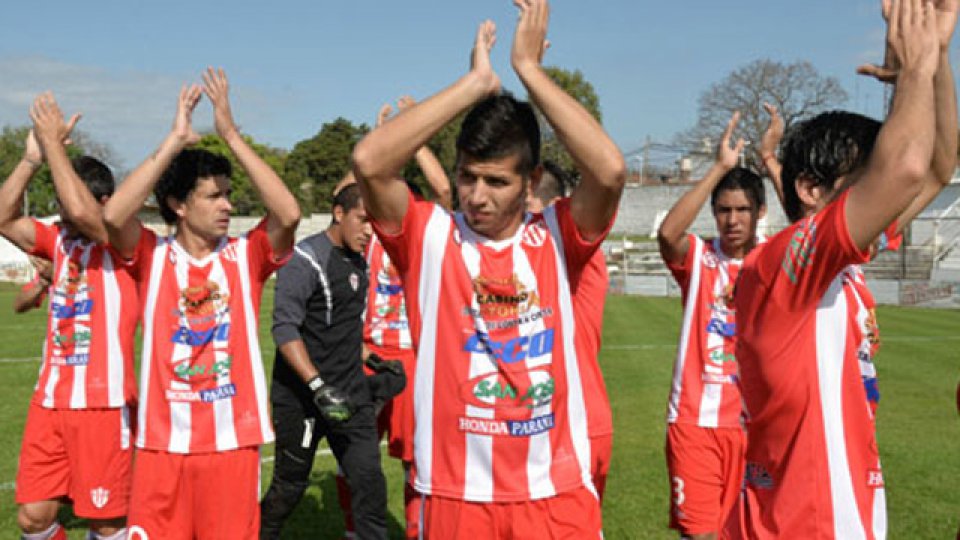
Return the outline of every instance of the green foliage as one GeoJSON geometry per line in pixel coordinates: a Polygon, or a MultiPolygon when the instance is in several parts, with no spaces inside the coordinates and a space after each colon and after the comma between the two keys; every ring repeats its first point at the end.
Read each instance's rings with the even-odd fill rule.
{"type": "MultiPolygon", "coordinates": [[[[204,134],[196,147],[225,157],[230,160],[233,172],[231,182],[231,202],[234,207],[234,213],[238,215],[261,215],[265,213],[262,199],[253,186],[249,176],[233,155],[225,141],[215,134],[204,134]]],[[[243,135],[244,139],[261,159],[265,161],[272,169],[282,176],[286,155],[285,151],[255,142],[251,136],[243,135]]]]}
{"type": "MultiPolygon", "coordinates": [[[[48,216],[58,212],[54,187],[51,174],[48,167],[45,163],[34,175],[27,189],[27,200],[28,204],[27,215],[36,216],[48,216]]],[[[24,150],[24,143],[30,128],[29,126],[4,126],[0,132],[0,179],[6,179],[21,160],[24,150]]],[[[73,158],[85,153],[85,146],[94,146],[110,153],[109,147],[95,142],[88,136],[78,133],[79,137],[75,143],[67,148],[68,155],[73,158]]],[[[102,159],[103,156],[96,153],[90,154],[102,159]]]]}
{"type": "Polygon", "coordinates": [[[366,124],[357,125],[339,116],[335,121],[323,124],[320,131],[314,137],[298,142],[287,157],[283,176],[300,203],[302,212],[306,215],[310,213],[329,210],[332,190],[350,169],[351,154],[354,146],[370,129],[366,124]]]}

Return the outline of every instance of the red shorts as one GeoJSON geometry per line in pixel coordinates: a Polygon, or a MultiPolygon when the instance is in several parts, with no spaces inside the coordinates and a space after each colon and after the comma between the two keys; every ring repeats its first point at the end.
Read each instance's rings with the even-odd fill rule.
{"type": "Polygon", "coordinates": [[[741,428],[704,428],[689,424],[670,423],[668,427],[666,448],[668,472],[671,485],[671,513],[670,526],[688,535],[719,532],[738,498],[742,485],[745,463],[745,434],[741,428]]]}
{"type": "Polygon", "coordinates": [[[600,502],[602,503],[606,480],[609,469],[612,450],[612,441],[613,435],[612,433],[590,437],[591,447],[591,473],[593,480],[600,502]]]}
{"type": "Polygon", "coordinates": [[[598,500],[588,489],[582,488],[545,499],[510,503],[479,503],[441,497],[421,496],[423,538],[439,540],[476,540],[482,538],[511,538],[519,540],[544,538],[578,540],[602,538],[600,509],[598,500]]]}
{"type": "Polygon", "coordinates": [[[130,491],[132,450],[130,421],[133,416],[129,408],[76,410],[64,409],[47,409],[31,401],[24,432],[16,481],[16,503],[21,504],[58,499],[66,497],[73,501],[75,515],[90,519],[110,519],[127,515],[130,491]]]}
{"type": "Polygon", "coordinates": [[[259,449],[254,446],[230,451],[199,454],[179,454],[139,449],[137,453],[128,521],[129,540],[203,540],[207,539],[254,540],[258,537],[260,521],[259,500],[259,449]]]}

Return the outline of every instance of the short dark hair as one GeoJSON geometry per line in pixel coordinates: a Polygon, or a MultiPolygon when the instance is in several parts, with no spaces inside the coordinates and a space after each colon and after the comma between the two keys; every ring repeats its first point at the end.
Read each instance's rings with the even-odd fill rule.
{"type": "Polygon", "coordinates": [[[166,197],[173,197],[176,201],[183,202],[196,187],[198,179],[202,178],[222,176],[230,179],[232,172],[231,165],[228,159],[223,156],[201,149],[188,149],[180,152],[161,176],[154,189],[154,195],[160,210],[163,220],[168,224],[174,224],[177,220],[177,214],[167,204],[166,197]]]}
{"type": "Polygon", "coordinates": [[[332,207],[340,206],[346,214],[355,208],[358,207],[361,201],[361,195],[359,187],[357,183],[351,183],[341,189],[335,196],[333,200],[332,207]]]}
{"type": "Polygon", "coordinates": [[[796,190],[795,181],[802,175],[814,181],[814,186],[825,186],[832,191],[838,179],[863,166],[869,158],[882,124],[875,120],[859,114],[841,111],[833,111],[824,113],[795,125],[789,130],[781,146],[782,171],[781,176],[784,195],[784,209],[790,221],[796,221],[803,217],[802,203],[796,190]]]}
{"type": "Polygon", "coordinates": [[[84,155],[72,159],[71,163],[74,170],[98,202],[104,197],[110,197],[114,193],[115,187],[115,182],[113,174],[107,166],[96,158],[84,155]]]}
{"type": "Polygon", "coordinates": [[[531,105],[517,100],[511,94],[505,93],[487,99],[474,106],[463,120],[456,143],[458,161],[465,155],[478,160],[497,159],[512,155],[519,155],[516,171],[526,178],[534,169],[540,161],[540,131],[536,116],[531,105]]]}
{"type": "Polygon", "coordinates": [[[716,200],[720,193],[725,191],[742,190],[750,202],[754,210],[758,210],[765,205],[765,191],[762,179],[759,175],[748,169],[741,167],[735,167],[726,173],[717,185],[713,189],[711,195],[711,208],[715,208],[716,200]]]}
{"type": "Polygon", "coordinates": [[[534,196],[543,201],[546,202],[558,197],[565,197],[569,188],[572,184],[572,179],[567,171],[554,161],[545,158],[542,164],[544,169],[544,173],[541,177],[539,184],[534,192],[534,196]]]}

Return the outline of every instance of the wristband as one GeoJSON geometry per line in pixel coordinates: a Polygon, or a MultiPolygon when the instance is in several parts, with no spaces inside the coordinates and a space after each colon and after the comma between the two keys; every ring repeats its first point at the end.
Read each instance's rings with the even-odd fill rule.
{"type": "Polygon", "coordinates": [[[322,380],[318,375],[307,382],[308,387],[311,391],[315,391],[324,385],[322,380]]]}

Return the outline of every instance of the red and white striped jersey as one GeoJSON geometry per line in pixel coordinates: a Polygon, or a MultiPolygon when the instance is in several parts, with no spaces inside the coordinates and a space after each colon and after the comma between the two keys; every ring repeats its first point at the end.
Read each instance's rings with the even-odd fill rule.
{"type": "Polygon", "coordinates": [[[729,257],[723,253],[718,238],[708,243],[696,235],[688,234],[689,248],[685,258],[680,264],[666,264],[681,288],[684,311],[668,406],[667,422],[690,424],[709,428],[741,426],[742,403],[737,380],[738,368],[736,358],[736,322],[732,291],[743,261],[729,257]]]}
{"type": "Polygon", "coordinates": [[[870,310],[858,292],[850,265],[866,262],[869,252],[859,250],[850,237],[845,218],[846,193],[817,214],[795,223],[752,252],[743,265],[735,296],[738,319],[738,357],[744,401],[750,415],[747,456],[746,523],[752,538],[884,538],[886,534],[885,492],[875,434],[874,409],[871,404],[870,382],[864,379],[863,349],[870,310]]]}
{"type": "Polygon", "coordinates": [[[420,493],[478,502],[502,502],[541,499],[590,484],[590,454],[580,356],[585,353],[582,343],[574,342],[577,320],[570,286],[596,250],[602,238],[590,243],[580,237],[570,213],[569,199],[560,202],[540,215],[527,215],[513,238],[495,242],[476,235],[459,214],[452,215],[433,203],[415,201],[411,195],[400,235],[386,235],[377,230],[380,240],[401,273],[417,358],[414,379],[414,486],[420,493]]]}
{"type": "Polygon", "coordinates": [[[229,450],[271,442],[274,437],[267,404],[267,389],[258,338],[258,317],[263,285],[270,275],[287,260],[276,257],[269,240],[265,220],[241,237],[223,237],[218,247],[202,260],[196,260],[177,243],[173,236],[160,237],[143,228],[131,267],[131,273],[138,282],[143,305],[143,331],[137,447],[186,454],[229,450]]]}
{"type": "Polygon", "coordinates": [[[139,307],[135,284],[115,253],[107,247],[81,238],[68,239],[65,231],[59,224],[47,225],[35,220],[35,245],[31,254],[51,260],[53,264],[47,330],[40,376],[32,399],[44,408],[61,409],[117,408],[137,402],[133,366],[134,336],[139,317],[139,307]]]}
{"type": "Polygon", "coordinates": [[[403,293],[403,284],[397,269],[391,262],[389,257],[376,235],[373,235],[368,245],[366,257],[370,279],[363,335],[364,342],[382,349],[392,350],[413,348],[403,293]]]}
{"type": "Polygon", "coordinates": [[[587,416],[588,432],[591,437],[613,434],[612,413],[608,395],[599,361],[599,351],[601,346],[603,315],[609,280],[606,264],[606,259],[602,250],[597,249],[581,273],[578,280],[573,281],[573,299],[577,328],[576,337],[578,350],[584,351],[579,356],[581,373],[587,416]]]}

